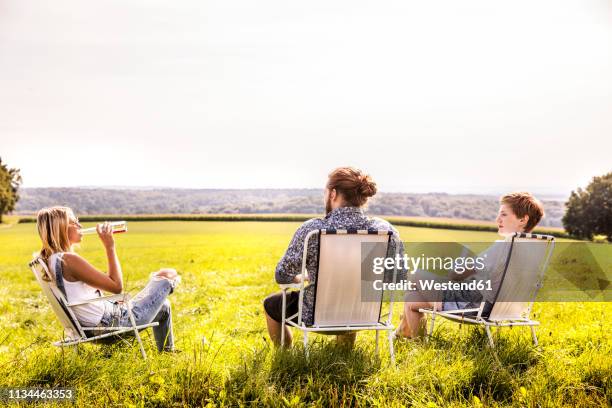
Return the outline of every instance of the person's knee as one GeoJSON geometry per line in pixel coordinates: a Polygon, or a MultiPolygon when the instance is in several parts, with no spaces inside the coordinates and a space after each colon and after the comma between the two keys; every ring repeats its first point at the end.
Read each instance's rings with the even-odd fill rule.
{"type": "Polygon", "coordinates": [[[265,313],[268,317],[269,315],[268,311],[270,307],[271,297],[270,295],[263,300],[262,305],[265,313]]]}
{"type": "MultiPolygon", "coordinates": [[[[167,295],[171,294],[172,293],[174,288],[174,284],[172,280],[167,278],[163,276],[156,276],[157,279],[153,279],[158,290],[163,291],[167,295]]],[[[164,301],[168,302],[168,298],[164,301]]]]}
{"type": "Polygon", "coordinates": [[[420,313],[419,309],[432,307],[430,306],[432,305],[428,302],[408,302],[405,307],[405,310],[415,313],[420,313]]]}
{"type": "Polygon", "coordinates": [[[406,302],[404,306],[404,311],[415,312],[415,306],[418,312],[418,303],[416,302],[406,302]]]}
{"type": "Polygon", "coordinates": [[[172,294],[176,286],[180,281],[180,277],[174,269],[161,269],[161,270],[153,274],[152,280],[158,282],[157,285],[162,285],[165,291],[166,289],[168,294],[172,294]]]}

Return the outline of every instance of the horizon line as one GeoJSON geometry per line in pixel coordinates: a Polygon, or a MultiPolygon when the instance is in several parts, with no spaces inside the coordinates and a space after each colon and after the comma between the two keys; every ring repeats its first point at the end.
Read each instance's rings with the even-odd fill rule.
{"type": "MultiPolygon", "coordinates": [[[[241,187],[237,188],[233,187],[180,187],[162,186],[114,185],[79,185],[75,186],[23,186],[19,189],[68,189],[72,188],[77,189],[92,190],[96,189],[115,190],[207,190],[236,191],[277,190],[277,191],[288,190],[313,190],[322,191],[324,188],[308,187],[241,187]]],[[[388,190],[382,190],[378,193],[389,194],[407,194],[424,195],[431,194],[454,195],[459,196],[464,195],[487,196],[501,196],[509,191],[502,192],[498,191],[470,192],[453,192],[430,190],[432,191],[410,191],[388,190]]],[[[536,190],[530,190],[535,196],[544,197],[565,198],[569,197],[571,193],[553,192],[543,193],[536,190]]]]}

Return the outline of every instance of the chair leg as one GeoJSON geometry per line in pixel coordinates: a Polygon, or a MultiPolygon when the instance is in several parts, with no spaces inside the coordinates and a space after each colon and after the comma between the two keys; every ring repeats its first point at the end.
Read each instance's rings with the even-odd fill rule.
{"type": "Polygon", "coordinates": [[[284,347],[285,343],[285,329],[286,309],[286,292],[282,290],[282,303],[281,330],[281,347],[285,348],[284,347]]]}
{"type": "Polygon", "coordinates": [[[64,353],[64,349],[68,348],[70,350],[77,356],[79,356],[80,352],[79,353],[78,343],[73,345],[67,346],[62,345],[61,344],[60,349],[62,352],[63,355],[64,353]]]}
{"type": "Polygon", "coordinates": [[[489,345],[491,348],[495,348],[494,343],[491,331],[489,326],[485,325],[485,329],[488,339],[489,345]]]}
{"type": "Polygon", "coordinates": [[[532,337],[534,345],[534,346],[538,346],[538,340],[536,334],[535,326],[530,326],[532,337]]]}
{"type": "Polygon", "coordinates": [[[309,358],[308,339],[308,333],[307,331],[303,331],[303,341],[305,354],[307,361],[309,358]]]}
{"type": "Polygon", "coordinates": [[[388,331],[388,335],[389,347],[391,364],[395,366],[395,360],[394,347],[393,340],[394,334],[392,330],[388,331]]]}
{"type": "Polygon", "coordinates": [[[285,328],[284,319],[283,322],[281,324],[281,347],[284,348],[285,342],[285,328]]]}
{"type": "Polygon", "coordinates": [[[135,328],[137,326],[130,306],[128,301],[126,304],[128,309],[128,313],[131,325],[134,327],[134,334],[138,342],[141,354],[144,360],[146,360],[147,356],[140,336],[138,331],[139,330],[135,328]]]}
{"type": "Polygon", "coordinates": [[[428,342],[429,340],[429,338],[433,333],[435,321],[435,318],[436,314],[434,313],[432,313],[430,327],[429,331],[428,332],[426,328],[426,332],[425,341],[428,342]]]}
{"type": "Polygon", "coordinates": [[[140,336],[137,329],[134,329],[135,337],[136,337],[139,344],[140,351],[143,358],[145,361],[147,358],[147,356],[140,336]]]}
{"type": "Polygon", "coordinates": [[[151,334],[152,330],[152,327],[150,331],[146,331],[149,341],[149,342],[151,346],[156,348],[156,344],[155,342],[154,335],[151,334]]]}
{"type": "Polygon", "coordinates": [[[378,357],[379,354],[379,330],[376,330],[375,345],[375,352],[378,357]]]}

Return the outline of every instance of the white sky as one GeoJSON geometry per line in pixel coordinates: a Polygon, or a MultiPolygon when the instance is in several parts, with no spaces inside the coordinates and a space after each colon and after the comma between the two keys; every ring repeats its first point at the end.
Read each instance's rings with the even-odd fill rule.
{"type": "Polygon", "coordinates": [[[376,1],[140,1],[62,1],[0,0],[0,157],[11,166],[21,167],[25,186],[121,185],[232,188],[267,187],[323,187],[327,173],[335,166],[353,164],[371,173],[383,191],[437,191],[487,193],[518,189],[563,194],[612,169],[612,1],[376,1]]]}

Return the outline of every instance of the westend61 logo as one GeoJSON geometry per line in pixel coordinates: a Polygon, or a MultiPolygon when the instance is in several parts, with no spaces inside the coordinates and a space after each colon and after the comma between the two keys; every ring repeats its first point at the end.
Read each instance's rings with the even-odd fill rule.
{"type": "Polygon", "coordinates": [[[463,282],[456,282],[430,272],[437,271],[442,271],[455,274],[459,276],[467,272],[474,274],[484,271],[486,267],[485,262],[486,255],[475,257],[453,257],[427,256],[423,254],[418,257],[412,257],[407,255],[391,257],[373,257],[372,262],[372,272],[377,275],[381,275],[394,269],[403,274],[409,272],[412,276],[419,271],[417,279],[402,279],[397,282],[385,282],[381,279],[374,279],[371,284],[374,291],[396,290],[405,291],[447,291],[457,290],[480,291],[492,291],[492,285],[491,280],[476,279],[463,282]]]}
{"type": "Polygon", "coordinates": [[[431,271],[438,270],[452,271],[458,274],[462,274],[466,271],[482,271],[485,267],[485,257],[452,257],[426,256],[423,254],[419,257],[412,257],[407,255],[392,257],[375,257],[373,260],[373,273],[378,274],[382,274],[387,270],[396,269],[400,271],[406,271],[414,274],[417,270],[422,269],[431,271]]]}

